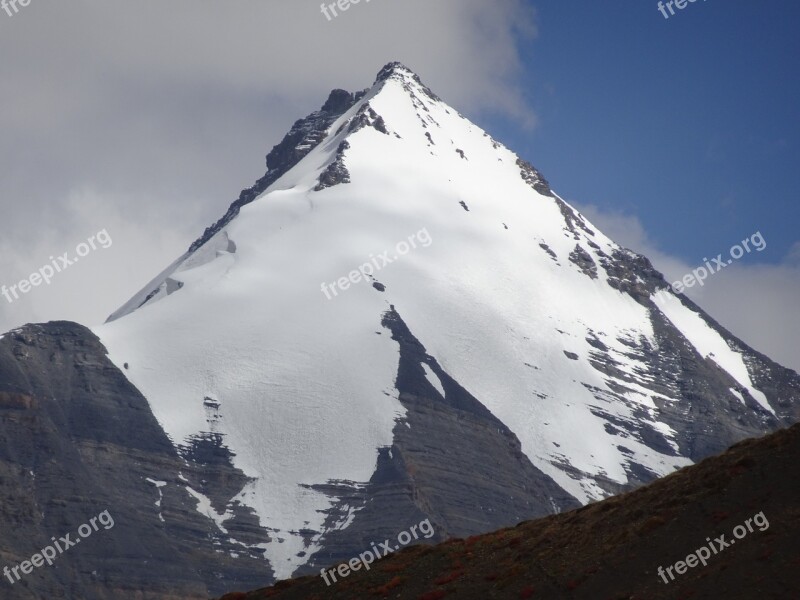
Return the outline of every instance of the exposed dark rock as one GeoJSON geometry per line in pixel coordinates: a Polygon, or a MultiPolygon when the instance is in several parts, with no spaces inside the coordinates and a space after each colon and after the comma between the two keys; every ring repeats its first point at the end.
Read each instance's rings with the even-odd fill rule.
{"type": "MultiPolygon", "coordinates": [[[[421,81],[420,77],[402,64],[398,62],[391,62],[383,67],[376,79],[376,83],[386,81],[392,77],[411,76],[412,80],[418,84],[429,99],[435,101],[441,101],[441,99],[421,81]]],[[[406,91],[411,90],[406,84],[406,91]]]]}
{"type": "Polygon", "coordinates": [[[210,239],[234,218],[238,215],[241,208],[254,200],[270,186],[293,167],[323,140],[328,129],[332,123],[364,97],[365,91],[353,93],[338,89],[333,90],[321,110],[295,122],[288,134],[267,155],[267,173],[251,187],[242,191],[239,197],[229,208],[225,215],[213,225],[205,230],[204,234],[190,246],[189,253],[193,252],[210,239]]]}
{"type": "Polygon", "coordinates": [[[528,162],[520,158],[517,161],[517,165],[520,169],[522,179],[535,190],[542,195],[553,196],[552,190],[550,188],[549,184],[542,174],[528,162]]]}
{"type": "Polygon", "coordinates": [[[270,566],[258,552],[228,541],[229,536],[242,541],[269,539],[248,509],[232,507],[235,517],[225,524],[230,533],[223,535],[212,521],[196,511],[197,501],[186,491],[186,486],[210,495],[215,508],[224,513],[218,489],[231,493],[247,479],[230,465],[220,440],[196,441],[182,460],[151,412],[146,400],[107,358],[104,347],[88,329],[73,323],[54,322],[43,325],[29,325],[5,335],[0,344],[0,556],[4,565],[15,566],[52,543],[50,537],[71,533],[107,509],[115,524],[107,530],[102,527],[81,543],[58,556],[53,567],[37,569],[17,582],[0,581],[3,599],[78,598],[82,600],[206,598],[247,581],[254,588],[270,578],[270,566]],[[157,487],[147,480],[165,483],[157,487]],[[247,536],[258,529],[258,536],[247,536]]]}
{"type": "Polygon", "coordinates": [[[582,247],[577,243],[574,249],[569,256],[569,260],[577,266],[586,275],[593,279],[597,279],[597,267],[591,255],[582,247]]]}
{"type": "MultiPolygon", "coordinates": [[[[362,506],[346,530],[329,532],[324,539],[325,548],[297,573],[318,572],[320,567],[349,559],[371,542],[395,537],[402,529],[386,526],[391,523],[413,525],[428,517],[436,533],[432,541],[454,536],[466,536],[495,527],[499,523],[512,524],[535,515],[545,515],[575,507],[578,503],[531,463],[522,452],[518,438],[482,404],[443,370],[434,357],[430,356],[392,307],[384,316],[383,324],[400,346],[400,360],[396,384],[400,400],[408,414],[395,426],[393,447],[381,450],[376,471],[367,487],[355,492],[351,486],[324,490],[339,499],[339,506],[362,506]],[[444,395],[428,380],[423,364],[439,379],[444,395]]],[[[342,511],[334,509],[329,517],[331,524],[342,518],[342,511]]]]}
{"type": "Polygon", "coordinates": [[[350,182],[350,175],[344,163],[344,155],[346,151],[350,146],[346,140],[341,142],[337,149],[336,155],[333,160],[320,175],[319,182],[313,190],[320,191],[326,188],[339,184],[350,182]]]}
{"type": "Polygon", "coordinates": [[[638,302],[647,306],[652,306],[650,296],[660,289],[666,288],[667,283],[662,274],[656,270],[647,258],[628,250],[615,250],[610,257],[600,257],[600,263],[608,275],[608,284],[615,289],[628,294],[638,302]]]}
{"type": "Polygon", "coordinates": [[[383,134],[389,134],[383,117],[377,114],[369,104],[365,104],[351,121],[348,130],[351,134],[367,127],[371,127],[383,134]]]}
{"type": "Polygon", "coordinates": [[[543,243],[539,243],[540,248],[541,248],[556,262],[558,262],[557,257],[557,256],[554,251],[550,248],[548,244],[541,242],[543,243]]]}
{"type": "Polygon", "coordinates": [[[560,198],[554,194],[552,194],[564,218],[567,228],[573,235],[574,239],[579,240],[580,236],[577,229],[579,229],[588,235],[594,236],[594,231],[589,228],[582,216],[570,207],[560,198]]]}

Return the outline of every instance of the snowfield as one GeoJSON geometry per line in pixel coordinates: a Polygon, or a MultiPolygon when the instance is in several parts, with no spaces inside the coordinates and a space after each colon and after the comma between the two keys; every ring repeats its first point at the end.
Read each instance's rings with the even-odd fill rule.
{"type": "MultiPolygon", "coordinates": [[[[405,416],[395,385],[400,351],[380,322],[391,305],[442,368],[516,433],[529,460],[582,503],[607,496],[594,477],[625,484],[631,456],[654,473],[666,474],[692,461],[677,454],[672,428],[660,421],[644,358],[631,351],[631,344],[658,345],[647,308],[608,284],[605,269],[598,268],[594,279],[569,259],[577,245],[597,263],[621,248],[591,225],[570,232],[556,198],[537,192],[521,178],[518,157],[442,102],[428,95],[410,72],[400,69],[377,85],[329,128],[328,137],[194,254],[184,255],[95,331],[116,363],[148,400],[156,417],[176,446],[209,430],[222,433],[238,468],[253,480],[232,501],[252,508],[274,539],[263,547],[278,578],[288,577],[325,539],[325,512],[334,500],[307,486],[337,481],[363,486],[374,473],[379,448],[392,446],[393,428],[405,416]],[[425,227],[434,243],[411,252],[373,274],[385,292],[364,281],[328,301],[319,286],[332,281],[425,227]],[[640,440],[609,431],[600,411],[618,420],[642,422],[665,437],[676,452],[664,455],[640,440]],[[601,340],[625,377],[623,390],[593,365],[591,337],[601,340]],[[344,139],[350,144],[342,156],[351,181],[313,191],[344,139]],[[370,125],[351,133],[346,126],[367,103],[384,120],[387,134],[370,125]],[[218,418],[210,423],[205,398],[218,402],[218,418]],[[300,530],[316,531],[312,547],[305,547],[300,530]],[[583,475],[560,468],[567,463],[583,475]]],[[[742,358],[695,313],[673,298],[657,306],[702,354],[711,358],[772,412],[767,397],[754,386],[742,358]]],[[[206,497],[192,489],[199,510],[216,521],[223,535],[226,511],[213,508],[206,497]]],[[[441,381],[427,368],[427,380],[444,395],[441,381]]],[[[661,392],[664,401],[677,401],[679,395],[661,392]]]]}

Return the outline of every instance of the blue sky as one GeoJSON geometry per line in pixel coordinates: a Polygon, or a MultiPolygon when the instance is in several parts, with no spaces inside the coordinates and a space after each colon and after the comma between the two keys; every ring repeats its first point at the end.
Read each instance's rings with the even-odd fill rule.
{"type": "Polygon", "coordinates": [[[539,118],[534,131],[523,131],[507,119],[488,119],[481,124],[537,166],[561,195],[580,204],[595,204],[608,210],[637,216],[653,242],[671,254],[696,265],[704,257],[724,252],[744,237],[760,229],[769,245],[763,253],[745,256],[744,261],[780,262],[800,236],[798,145],[800,137],[800,3],[789,1],[699,0],[665,20],[653,0],[575,3],[551,0],[531,3],[537,14],[538,36],[520,42],[526,75],[525,95],[539,118]]]}

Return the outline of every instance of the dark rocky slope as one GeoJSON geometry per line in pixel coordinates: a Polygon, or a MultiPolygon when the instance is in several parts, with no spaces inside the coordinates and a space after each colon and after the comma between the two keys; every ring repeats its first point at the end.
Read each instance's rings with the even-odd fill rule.
{"type": "MultiPolygon", "coordinates": [[[[89,330],[75,323],[55,322],[44,325],[30,325],[4,335],[0,341],[0,562],[0,568],[16,566],[69,532],[74,540],[79,527],[106,509],[114,520],[113,527],[100,529],[56,558],[53,565],[40,567],[11,584],[6,576],[0,579],[0,596],[4,599],[79,598],[83,600],[148,598],[154,600],[204,598],[230,587],[219,582],[221,572],[230,580],[257,585],[271,574],[262,558],[243,556],[236,560],[215,550],[209,541],[215,525],[196,511],[197,501],[185,490],[187,485],[202,493],[209,482],[224,487],[225,482],[242,485],[243,476],[223,463],[201,469],[181,458],[154,418],[145,399],[107,359],[105,349],[89,330]],[[160,489],[152,482],[164,482],[160,489]]],[[[244,514],[226,525],[242,540],[256,526],[253,518],[244,514]]]]}
{"type": "Polygon", "coordinates": [[[413,335],[392,306],[383,319],[384,330],[400,345],[400,358],[396,383],[400,400],[407,412],[403,420],[395,426],[393,446],[381,450],[376,470],[368,486],[356,498],[349,487],[343,497],[335,487],[327,486],[321,490],[338,497],[340,506],[363,506],[346,529],[331,532],[326,536],[325,547],[300,569],[300,573],[316,572],[321,567],[349,559],[355,551],[374,541],[395,537],[398,531],[427,518],[435,531],[434,541],[473,534],[515,524],[531,515],[541,516],[578,507],[580,503],[564,491],[548,476],[532,465],[513,432],[443,370],[413,335]],[[442,382],[444,395],[431,386],[421,364],[426,364],[442,382]]]}
{"type": "Polygon", "coordinates": [[[608,600],[727,599],[736,600],[800,598],[800,510],[798,506],[800,471],[800,424],[762,438],[743,441],[726,451],[634,491],[577,509],[485,535],[453,540],[434,546],[416,546],[390,555],[373,564],[368,573],[362,569],[328,587],[318,575],[281,582],[274,587],[248,593],[238,592],[223,596],[223,600],[356,600],[388,598],[399,600],[569,599],[608,600]],[[673,568],[674,581],[665,573],[666,584],[658,572],[686,559],[689,554],[708,544],[707,537],[718,551],[707,559],[706,566],[681,567],[682,575],[673,568]],[[752,531],[740,530],[750,518],[752,531]]]}

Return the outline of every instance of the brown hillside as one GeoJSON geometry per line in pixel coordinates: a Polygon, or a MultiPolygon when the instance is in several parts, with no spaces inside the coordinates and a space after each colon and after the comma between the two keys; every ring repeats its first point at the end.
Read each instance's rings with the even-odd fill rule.
{"type": "Polygon", "coordinates": [[[559,598],[596,600],[675,599],[800,599],[800,424],[763,438],[741,442],[723,453],[634,491],[575,510],[464,540],[451,540],[436,546],[415,546],[390,555],[374,563],[369,571],[359,570],[329,586],[318,576],[280,582],[272,588],[225,595],[223,600],[357,600],[389,598],[406,600],[559,598]],[[675,579],[665,584],[656,569],[669,567],[703,546],[723,535],[730,545],[681,575],[673,569],[675,579]],[[736,529],[741,539],[734,538],[733,530],[758,513],[763,513],[769,526],[759,517],[749,522],[753,531],[736,529]]]}

